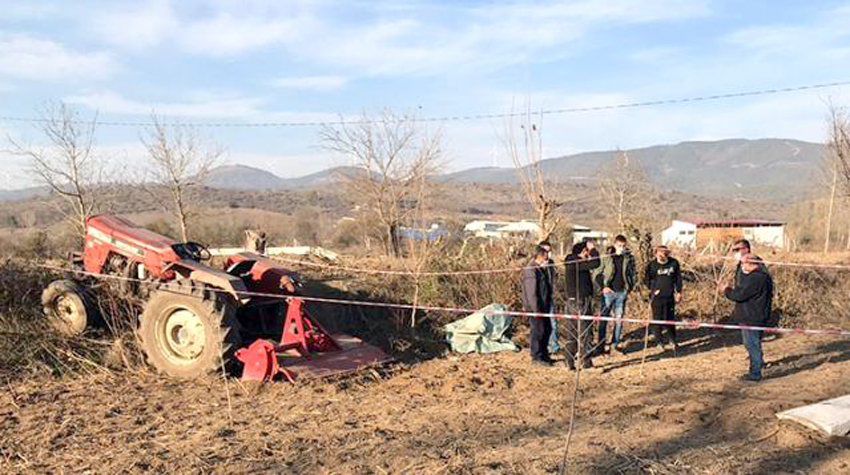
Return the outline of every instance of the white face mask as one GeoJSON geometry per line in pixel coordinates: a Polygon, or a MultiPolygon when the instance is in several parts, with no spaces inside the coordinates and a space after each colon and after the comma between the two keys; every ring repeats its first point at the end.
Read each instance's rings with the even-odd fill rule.
{"type": "Polygon", "coordinates": [[[615,246],[615,251],[617,255],[619,255],[623,254],[624,250],[624,248],[619,246],[615,246]]]}
{"type": "Polygon", "coordinates": [[[738,252],[735,252],[734,256],[736,260],[740,261],[743,255],[740,251],[736,251],[738,252]]]}

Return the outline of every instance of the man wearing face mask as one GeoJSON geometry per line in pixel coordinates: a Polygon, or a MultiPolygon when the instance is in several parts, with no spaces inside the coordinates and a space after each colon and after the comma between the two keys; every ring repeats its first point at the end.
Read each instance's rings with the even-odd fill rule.
{"type": "MultiPolygon", "coordinates": [[[[670,256],[670,249],[662,245],[656,247],[655,258],[647,265],[645,277],[645,281],[650,293],[650,304],[653,315],[653,320],[675,321],[675,305],[681,301],[682,283],[682,277],[679,262],[670,256]]],[[[673,350],[677,350],[676,333],[676,325],[665,325],[651,324],[656,343],[667,349],[667,343],[663,338],[663,329],[666,328],[673,350]]]]}
{"type": "MultiPolygon", "coordinates": [[[[741,257],[740,267],[741,271],[740,279],[734,287],[722,285],[718,288],[727,298],[735,303],[733,322],[751,326],[765,326],[770,316],[772,309],[773,283],[770,275],[763,271],[759,258],[751,254],[746,254],[741,257]]],[[[747,381],[757,382],[761,380],[763,363],[762,342],[763,331],[742,329],[742,339],[749,356],[749,372],[740,378],[747,381]]]]}
{"type": "MultiPolygon", "coordinates": [[[[565,259],[564,275],[566,308],[566,313],[578,316],[587,316],[592,314],[594,290],[591,273],[599,266],[599,259],[593,256],[593,246],[582,242],[574,245],[571,253],[565,259]]],[[[574,370],[578,361],[584,369],[592,367],[592,322],[578,318],[565,320],[567,344],[566,342],[565,363],[569,369],[574,370]]]]}
{"type": "MultiPolygon", "coordinates": [[[[611,344],[614,348],[622,353],[624,349],[620,340],[622,332],[622,319],[624,315],[628,293],[632,291],[635,285],[635,260],[627,246],[627,240],[625,236],[619,234],[614,241],[614,254],[603,256],[601,265],[603,304],[601,315],[606,318],[612,316],[616,319],[611,344]]],[[[607,346],[606,338],[607,320],[601,320],[599,327],[599,347],[607,346]]]]}
{"type": "MultiPolygon", "coordinates": [[[[550,284],[550,285],[554,292],[556,275],[555,263],[552,257],[552,248],[551,244],[548,240],[544,240],[537,245],[547,251],[547,258],[546,269],[550,284]]],[[[557,319],[553,317],[550,320],[551,331],[548,344],[550,353],[557,353],[560,349],[558,341],[558,330],[557,319]]],[[[554,300],[553,298],[552,306],[545,313],[554,314],[554,300]]]]}
{"type": "MultiPolygon", "coordinates": [[[[543,314],[548,313],[553,301],[553,290],[547,269],[548,253],[543,247],[537,245],[531,265],[522,269],[522,303],[525,311],[537,314],[543,314]]],[[[548,345],[551,329],[550,317],[533,316],[529,318],[530,331],[529,343],[533,365],[552,366],[552,362],[548,350],[548,345]]]]}
{"type": "MultiPolygon", "coordinates": [[[[752,253],[750,242],[746,239],[740,239],[735,241],[731,249],[736,262],[736,267],[734,277],[734,284],[738,285],[743,274],[741,261],[743,256],[747,255],[752,253]]],[[[758,264],[761,271],[769,274],[767,267],[763,262],[759,262],[758,264]]]]}

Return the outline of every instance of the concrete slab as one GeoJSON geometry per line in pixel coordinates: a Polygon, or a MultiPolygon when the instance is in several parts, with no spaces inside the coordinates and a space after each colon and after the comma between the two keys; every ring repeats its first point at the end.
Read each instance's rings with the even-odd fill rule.
{"type": "Polygon", "coordinates": [[[849,395],[777,413],[777,417],[782,420],[792,420],[815,430],[821,431],[830,436],[844,436],[850,433],[850,395],[849,395]]]}

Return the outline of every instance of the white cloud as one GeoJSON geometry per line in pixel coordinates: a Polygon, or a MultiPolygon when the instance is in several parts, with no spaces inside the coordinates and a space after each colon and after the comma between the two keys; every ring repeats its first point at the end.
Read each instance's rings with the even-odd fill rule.
{"type": "Polygon", "coordinates": [[[177,40],[182,46],[191,52],[209,56],[232,55],[282,41],[294,34],[300,26],[298,18],[272,19],[253,17],[240,17],[225,13],[212,18],[198,21],[189,22],[182,27],[177,40]]]}
{"type": "Polygon", "coordinates": [[[90,29],[108,43],[136,50],[159,44],[167,35],[179,28],[179,23],[175,17],[168,0],[152,0],[148,2],[141,2],[130,5],[122,5],[113,10],[107,9],[92,16],[89,21],[90,29]]]}
{"type": "Polygon", "coordinates": [[[298,77],[282,77],[269,82],[271,86],[281,88],[302,89],[322,91],[327,91],[341,88],[348,83],[348,79],[341,76],[302,76],[298,77]]]}
{"type": "Polygon", "coordinates": [[[435,5],[381,1],[355,4],[320,0],[277,2],[262,0],[242,2],[218,1],[202,7],[192,3],[169,3],[165,0],[152,0],[136,8],[107,7],[90,22],[104,40],[125,46],[141,48],[159,44],[173,44],[194,54],[209,56],[232,56],[266,47],[272,61],[280,57],[328,67],[342,68],[347,74],[368,75],[436,74],[458,70],[481,69],[487,70],[532,59],[537,60],[571,54],[570,43],[577,41],[594,29],[628,24],[678,20],[706,15],[708,11],[706,0],[585,0],[574,2],[547,0],[533,4],[515,3],[470,7],[455,4],[435,5]]]}
{"type": "Polygon", "coordinates": [[[850,5],[830,10],[820,15],[813,22],[805,23],[759,25],[745,28],[734,32],[723,38],[724,42],[762,56],[786,56],[803,54],[803,59],[830,57],[834,59],[850,57],[850,48],[844,46],[850,35],[846,26],[850,21],[850,5]]]}
{"type": "Polygon", "coordinates": [[[69,96],[64,99],[67,103],[83,106],[107,114],[146,116],[152,113],[170,118],[212,119],[214,120],[229,119],[257,122],[315,122],[340,120],[338,115],[328,113],[266,110],[262,107],[267,103],[264,98],[256,97],[217,95],[203,92],[190,94],[192,101],[182,102],[145,102],[129,99],[113,91],[104,91],[69,96]]]}
{"type": "Polygon", "coordinates": [[[452,71],[491,70],[504,66],[529,61],[546,60],[572,54],[575,50],[575,43],[593,30],[625,24],[675,20],[705,15],[708,11],[704,2],[689,2],[681,0],[586,0],[572,3],[554,1],[540,2],[533,5],[515,3],[475,8],[449,7],[432,18],[423,15],[409,16],[375,15],[378,20],[355,26],[343,24],[319,24],[304,37],[294,37],[286,44],[289,53],[305,61],[344,68],[368,75],[438,74],[452,71]]]}
{"type": "Polygon", "coordinates": [[[117,93],[109,91],[75,95],[64,98],[66,102],[87,107],[103,113],[112,114],[147,115],[153,113],[166,116],[194,118],[239,118],[252,117],[257,114],[258,106],[263,102],[258,98],[230,98],[212,99],[195,102],[144,102],[128,99],[117,93]]]}
{"type": "Polygon", "coordinates": [[[134,50],[163,45],[174,45],[185,51],[202,56],[232,56],[272,44],[281,43],[309,24],[310,2],[297,1],[277,2],[250,1],[238,2],[211,2],[199,4],[191,2],[173,2],[169,0],[150,0],[131,6],[109,4],[87,21],[95,34],[105,42],[134,50]]]}
{"type": "Polygon", "coordinates": [[[5,76],[21,79],[44,80],[70,80],[82,78],[99,79],[110,75],[120,68],[110,54],[102,52],[80,52],[72,50],[60,43],[24,35],[1,35],[0,40],[0,77],[5,76]]]}

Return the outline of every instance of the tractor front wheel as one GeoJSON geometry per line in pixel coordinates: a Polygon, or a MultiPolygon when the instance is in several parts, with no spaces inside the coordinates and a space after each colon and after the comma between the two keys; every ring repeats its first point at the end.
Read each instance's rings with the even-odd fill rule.
{"type": "Polygon", "coordinates": [[[58,280],[49,284],[47,288],[42,292],[42,303],[44,312],[50,325],[59,332],[68,336],[79,336],[94,323],[95,313],[89,297],[85,291],[83,286],[73,280],[58,280]]]}
{"type": "Polygon", "coordinates": [[[162,373],[178,378],[192,378],[219,371],[234,361],[234,353],[240,346],[240,333],[236,316],[236,304],[229,296],[187,281],[180,281],[160,287],[152,293],[142,313],[139,331],[141,343],[150,364],[162,373]]]}

